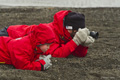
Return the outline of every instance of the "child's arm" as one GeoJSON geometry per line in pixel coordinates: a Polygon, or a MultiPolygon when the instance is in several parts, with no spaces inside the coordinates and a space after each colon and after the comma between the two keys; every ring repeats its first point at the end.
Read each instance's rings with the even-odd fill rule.
{"type": "Polygon", "coordinates": [[[31,55],[30,56],[28,52],[23,51],[19,50],[21,51],[18,50],[14,50],[13,54],[11,55],[11,59],[12,63],[16,69],[30,70],[34,70],[41,71],[48,69],[51,65],[50,57],[48,56],[47,56],[43,59],[35,61],[31,61],[33,60],[31,59],[35,57],[31,55]]]}

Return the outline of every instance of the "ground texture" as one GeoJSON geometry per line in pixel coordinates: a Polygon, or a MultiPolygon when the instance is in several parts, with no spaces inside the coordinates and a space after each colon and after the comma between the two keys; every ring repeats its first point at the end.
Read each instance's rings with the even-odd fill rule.
{"type": "Polygon", "coordinates": [[[120,8],[86,8],[82,9],[74,8],[0,8],[0,28],[11,25],[21,24],[25,24],[29,25],[43,23],[48,23],[52,21],[53,21],[53,16],[57,11],[62,10],[70,10],[78,12],[84,13],[86,17],[86,27],[87,27],[91,30],[93,30],[98,31],[100,35],[98,40],[96,40],[95,44],[89,48],[87,55],[83,58],[79,58],[72,56],[67,57],[69,58],[52,58],[52,61],[53,65],[49,70],[45,71],[37,71],[21,70],[15,69],[13,66],[9,65],[0,65],[0,80],[120,80],[120,8]]]}

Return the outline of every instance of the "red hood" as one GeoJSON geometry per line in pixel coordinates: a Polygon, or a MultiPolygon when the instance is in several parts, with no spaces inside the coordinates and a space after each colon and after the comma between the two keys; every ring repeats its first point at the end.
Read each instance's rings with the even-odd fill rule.
{"type": "Polygon", "coordinates": [[[72,11],[69,10],[63,10],[58,12],[54,15],[54,19],[53,24],[58,26],[56,27],[55,25],[54,29],[56,29],[60,35],[63,35],[64,34],[63,29],[64,28],[63,21],[65,16],[70,12],[72,11]]]}
{"type": "Polygon", "coordinates": [[[30,40],[33,47],[34,48],[38,45],[40,44],[51,43],[55,41],[55,37],[54,33],[51,28],[46,26],[42,24],[37,25],[39,26],[35,26],[35,28],[33,30],[29,35],[30,40]]]}

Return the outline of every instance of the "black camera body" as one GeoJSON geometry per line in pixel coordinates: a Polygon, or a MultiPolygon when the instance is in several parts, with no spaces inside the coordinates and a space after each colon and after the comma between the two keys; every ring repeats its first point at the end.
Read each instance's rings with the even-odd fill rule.
{"type": "Polygon", "coordinates": [[[96,39],[98,39],[99,35],[99,33],[94,31],[92,31],[90,32],[90,36],[91,36],[96,39]]]}

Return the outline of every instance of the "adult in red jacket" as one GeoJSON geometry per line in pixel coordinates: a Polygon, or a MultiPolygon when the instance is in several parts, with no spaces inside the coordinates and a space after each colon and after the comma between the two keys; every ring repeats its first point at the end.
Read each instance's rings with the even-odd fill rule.
{"type": "Polygon", "coordinates": [[[57,12],[54,16],[54,21],[48,24],[44,24],[47,25],[51,26],[56,36],[57,42],[52,44],[50,48],[46,53],[47,54],[51,53],[53,57],[66,57],[70,55],[71,54],[78,57],[83,57],[87,54],[88,46],[89,45],[93,43],[94,43],[95,40],[91,37],[89,36],[90,32],[86,27],[85,29],[85,16],[82,14],[74,12],[72,12],[68,10],[65,10],[57,12]],[[75,39],[75,38],[79,38],[78,41],[81,41],[83,42],[80,43],[77,43],[75,39]],[[83,40],[81,39],[85,38],[85,40],[82,41],[83,40]],[[81,28],[80,29],[80,30],[77,29],[81,28]],[[75,33],[78,32],[77,34],[75,33]]]}
{"type": "MultiPolygon", "coordinates": [[[[50,61],[46,61],[49,60],[50,56],[48,56],[41,60],[39,58],[40,54],[36,52],[36,48],[40,48],[42,44],[43,45],[46,45],[46,43],[49,44],[53,43],[55,41],[55,37],[53,32],[51,28],[43,25],[41,24],[39,25],[34,25],[30,26],[35,28],[30,32],[29,30],[29,34],[27,36],[16,38],[14,39],[10,37],[2,36],[0,38],[0,63],[6,64],[10,64],[16,66],[14,67],[18,69],[31,70],[36,70],[41,71],[39,70],[44,70],[50,67],[51,64],[50,61]]],[[[41,52],[39,51],[41,54],[42,52],[41,50],[41,52]]]]}
{"type": "MultiPolygon", "coordinates": [[[[66,57],[70,55],[70,54],[74,54],[72,55],[79,57],[83,57],[87,54],[88,46],[85,45],[88,44],[92,44],[94,41],[94,39],[93,39],[89,36],[89,32],[90,32],[87,28],[86,30],[82,29],[79,32],[78,29],[81,28],[85,28],[85,16],[83,14],[72,12],[68,10],[65,10],[57,12],[54,16],[54,21],[50,23],[46,24],[45,23],[42,25],[50,26],[54,32],[57,42],[53,43],[50,47],[50,49],[44,54],[50,54],[54,57],[66,57]],[[80,41],[80,39],[84,38],[83,35],[84,37],[85,35],[85,40],[78,44],[76,40],[74,39],[77,39],[73,37],[73,33],[75,36],[75,32],[78,32],[79,34],[76,34],[76,36],[80,34],[81,34],[81,36],[80,36],[78,41],[80,41]],[[90,39],[88,38],[90,37],[90,39]],[[84,31],[81,31],[82,30],[84,31]],[[83,34],[84,33],[86,34],[83,34]]],[[[9,26],[7,30],[9,36],[11,36],[13,38],[24,36],[28,34],[30,29],[31,30],[35,27],[23,25],[18,25],[16,26],[9,26]]]]}

